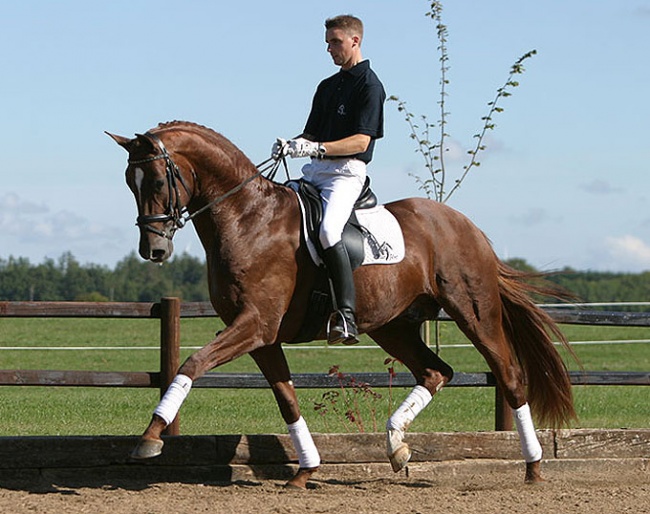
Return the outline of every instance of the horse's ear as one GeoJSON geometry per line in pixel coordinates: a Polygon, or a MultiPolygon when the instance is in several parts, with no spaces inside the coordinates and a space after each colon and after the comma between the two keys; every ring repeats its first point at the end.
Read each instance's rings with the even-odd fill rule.
{"type": "Polygon", "coordinates": [[[143,153],[153,153],[155,150],[155,146],[153,141],[145,135],[136,134],[136,138],[132,139],[110,133],[106,131],[104,132],[109,136],[119,145],[131,153],[137,149],[138,150],[143,153]]]}
{"type": "Polygon", "coordinates": [[[104,132],[113,139],[117,144],[121,146],[128,151],[129,153],[131,148],[134,141],[134,140],[121,136],[109,133],[110,132],[106,131],[104,132]]]}

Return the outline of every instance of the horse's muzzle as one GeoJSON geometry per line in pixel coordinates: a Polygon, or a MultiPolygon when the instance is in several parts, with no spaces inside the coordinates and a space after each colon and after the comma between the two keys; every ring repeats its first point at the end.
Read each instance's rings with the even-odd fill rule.
{"type": "Polygon", "coordinates": [[[140,233],[139,254],[144,259],[156,263],[161,263],[169,259],[172,255],[174,247],[171,238],[160,235],[144,229],[140,233]]]}

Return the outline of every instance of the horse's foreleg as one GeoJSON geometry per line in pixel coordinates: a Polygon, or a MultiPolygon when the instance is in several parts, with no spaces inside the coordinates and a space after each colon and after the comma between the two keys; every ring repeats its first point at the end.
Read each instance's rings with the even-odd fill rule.
{"type": "Polygon", "coordinates": [[[176,417],[184,400],[187,396],[192,386],[192,379],[186,375],[179,373],[173,380],[160,402],[154,411],[151,422],[145,431],[135,449],[131,452],[131,457],[135,459],[146,459],[156,457],[162,453],[163,442],[160,436],[164,430],[176,417]]]}
{"type": "Polygon", "coordinates": [[[250,354],[253,358],[269,383],[272,389],[298,457],[299,468],[295,476],[286,483],[287,487],[304,489],[312,475],[317,471],[320,465],[320,457],[306,422],[301,415],[294,386],[291,380],[289,368],[283,351],[279,344],[262,347],[250,354]]]}
{"type": "Polygon", "coordinates": [[[263,345],[256,323],[246,321],[257,316],[251,315],[242,315],[236,323],[219,333],[215,339],[189,357],[183,364],[154,411],[151,421],[131,455],[134,459],[146,459],[155,457],[161,454],[163,446],[161,435],[165,428],[175,419],[195,380],[204,374],[208,370],[230,361],[263,345]]]}

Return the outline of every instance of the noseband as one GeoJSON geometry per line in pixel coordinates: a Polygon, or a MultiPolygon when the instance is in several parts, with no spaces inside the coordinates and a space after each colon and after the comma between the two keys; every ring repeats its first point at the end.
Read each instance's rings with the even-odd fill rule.
{"type": "MultiPolygon", "coordinates": [[[[258,172],[224,194],[218,197],[191,214],[187,213],[187,207],[181,204],[180,190],[178,184],[180,183],[190,197],[193,195],[186,183],[178,167],[169,154],[161,138],[147,131],[144,135],[152,140],[159,146],[161,153],[149,158],[138,160],[129,160],[128,164],[142,164],[164,159],[166,164],[166,176],[168,188],[168,201],[165,213],[156,214],[140,215],[136,218],[136,225],[145,230],[165,238],[171,240],[175,232],[185,226],[187,222],[192,220],[197,216],[211,207],[221,202],[244,187],[248,183],[268,171],[267,179],[273,180],[281,163],[283,162],[288,179],[289,175],[285,159],[278,160],[268,159],[257,166],[258,172]],[[170,221],[174,223],[169,233],[156,229],[150,225],[154,223],[165,223],[170,221]]],[[[193,170],[190,170],[194,179],[196,184],[196,177],[193,170]]]]}

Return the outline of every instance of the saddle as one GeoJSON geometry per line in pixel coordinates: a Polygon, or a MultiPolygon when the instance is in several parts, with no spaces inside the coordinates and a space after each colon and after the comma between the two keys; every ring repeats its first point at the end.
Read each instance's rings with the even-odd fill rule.
{"type": "MultiPolygon", "coordinates": [[[[370,178],[366,177],[362,190],[355,204],[349,219],[345,226],[342,236],[343,242],[348,252],[353,271],[364,262],[364,239],[367,235],[367,231],[360,224],[355,211],[362,209],[369,209],[377,206],[378,202],[376,196],[370,187],[370,178]]],[[[323,208],[320,194],[314,185],[302,179],[288,181],[286,185],[295,190],[300,197],[304,208],[305,224],[307,234],[303,235],[312,242],[318,254],[322,258],[323,249],[319,237],[319,232],[323,214],[323,208]]]]}
{"type": "MultiPolygon", "coordinates": [[[[333,308],[332,293],[325,265],[321,263],[310,297],[305,317],[298,333],[290,342],[295,343],[313,341],[320,330],[324,327],[333,308]]],[[[284,184],[296,191],[300,198],[303,209],[305,233],[302,234],[304,244],[311,243],[322,260],[323,249],[318,235],[323,214],[323,208],[320,195],[316,187],[303,179],[289,181],[284,184]]],[[[364,239],[367,233],[366,229],[360,225],[355,211],[359,209],[369,209],[377,206],[377,198],[370,188],[370,180],[367,176],[362,190],[343,232],[342,239],[348,253],[353,271],[364,262],[364,239]]]]}

